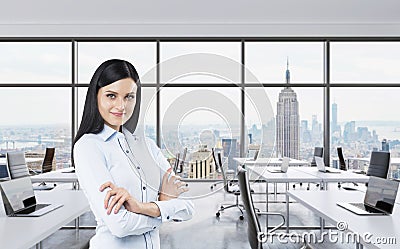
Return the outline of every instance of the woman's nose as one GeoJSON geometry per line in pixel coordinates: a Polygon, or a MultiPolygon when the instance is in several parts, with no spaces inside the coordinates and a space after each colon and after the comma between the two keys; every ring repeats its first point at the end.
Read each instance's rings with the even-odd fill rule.
{"type": "Polygon", "coordinates": [[[126,102],[125,98],[120,98],[117,104],[117,108],[118,108],[122,110],[124,110],[126,106],[126,102]]]}

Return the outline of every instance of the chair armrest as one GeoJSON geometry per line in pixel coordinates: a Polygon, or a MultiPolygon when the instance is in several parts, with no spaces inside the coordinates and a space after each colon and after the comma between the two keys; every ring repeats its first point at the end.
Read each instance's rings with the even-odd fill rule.
{"type": "Polygon", "coordinates": [[[260,211],[262,212],[256,212],[256,215],[276,215],[281,217],[282,218],[282,222],[281,223],[277,225],[268,232],[273,232],[280,228],[284,225],[286,221],[285,216],[280,213],[270,212],[264,212],[260,211]]]}
{"type": "Polygon", "coordinates": [[[32,175],[37,175],[42,173],[40,171],[29,168],[28,167],[29,174],[32,175]]]}

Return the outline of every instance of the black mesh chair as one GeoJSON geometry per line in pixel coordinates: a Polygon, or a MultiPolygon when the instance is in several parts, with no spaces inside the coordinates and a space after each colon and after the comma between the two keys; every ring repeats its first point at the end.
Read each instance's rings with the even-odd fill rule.
{"type": "Polygon", "coordinates": [[[273,232],[278,229],[282,227],[285,223],[285,218],[282,214],[278,213],[268,212],[256,212],[254,206],[252,197],[250,187],[247,171],[240,166],[239,166],[237,171],[242,201],[244,205],[247,216],[247,223],[248,225],[247,230],[247,234],[250,245],[252,249],[262,249],[262,243],[258,239],[258,235],[262,232],[260,224],[258,219],[258,215],[276,215],[281,217],[283,221],[268,232],[273,232]]]}
{"type": "Polygon", "coordinates": [[[224,170],[221,157],[221,153],[220,152],[216,153],[214,149],[212,151],[212,155],[215,163],[221,171],[223,179],[224,189],[226,193],[231,194],[235,196],[236,200],[234,204],[219,204],[220,208],[217,210],[216,215],[218,217],[220,216],[221,212],[227,209],[234,208],[238,208],[241,214],[239,217],[241,221],[242,220],[244,219],[243,212],[243,208],[244,208],[242,204],[239,204],[239,199],[240,191],[237,185],[232,185],[230,180],[229,182],[225,174],[225,170],[224,170]]]}
{"type": "MultiPolygon", "coordinates": [[[[215,172],[216,174],[219,173],[223,174],[222,173],[220,167],[220,166],[216,160],[216,158],[214,154],[216,153],[214,148],[212,148],[212,154],[215,166],[215,172]]],[[[219,180],[219,181],[213,183],[210,187],[211,190],[213,190],[216,186],[220,184],[224,184],[224,181],[223,180],[219,180]]],[[[232,183],[228,183],[231,185],[232,185],[232,183]]]]}
{"type": "Polygon", "coordinates": [[[52,167],[55,153],[55,148],[46,148],[45,152],[45,156],[40,169],[38,170],[31,170],[31,173],[36,174],[46,173],[52,171],[52,167]]]}
{"type": "Polygon", "coordinates": [[[390,152],[382,151],[373,151],[371,154],[369,166],[367,171],[367,175],[369,176],[373,176],[383,178],[387,178],[390,162],[390,152]]]}
{"type": "MultiPolygon", "coordinates": [[[[337,147],[337,151],[339,162],[339,169],[345,171],[347,171],[347,168],[345,160],[343,154],[342,147],[337,147]]],[[[343,183],[339,182],[338,183],[338,188],[341,188],[341,184],[343,183]]]]}
{"type": "MultiPolygon", "coordinates": [[[[311,167],[316,167],[317,165],[315,159],[316,155],[318,157],[323,157],[323,147],[315,147],[314,150],[313,156],[312,160],[310,164],[311,167]]],[[[308,191],[310,188],[310,183],[308,183],[307,188],[308,191]]],[[[297,187],[296,186],[296,184],[293,184],[293,188],[297,187]]],[[[319,184],[316,184],[316,187],[319,187],[319,184]]],[[[302,186],[302,184],[300,181],[299,185],[302,186]]]]}
{"type": "MultiPolygon", "coordinates": [[[[244,205],[247,216],[247,225],[248,223],[247,232],[248,240],[250,245],[252,249],[262,249],[262,241],[259,240],[260,236],[259,235],[262,231],[258,218],[259,215],[263,215],[270,216],[278,216],[282,218],[282,222],[277,225],[267,232],[272,233],[281,228],[285,223],[285,216],[280,213],[274,212],[261,212],[256,208],[254,206],[254,202],[252,198],[252,191],[251,191],[249,179],[247,174],[247,170],[240,166],[238,166],[237,171],[238,180],[241,194],[242,201],[244,205]]],[[[304,236],[303,240],[303,244],[299,249],[312,249],[306,242],[304,236]]],[[[302,237],[301,234],[291,234],[285,234],[285,236],[291,236],[302,237]]],[[[279,246],[276,248],[280,248],[279,246]]],[[[287,247],[287,245],[284,246],[287,247]]]]}
{"type": "MultiPolygon", "coordinates": [[[[343,153],[342,147],[337,147],[337,151],[339,162],[339,169],[347,172],[348,168],[345,161],[343,153]]],[[[356,190],[356,189],[349,187],[343,187],[344,189],[349,190],[356,190]]],[[[343,182],[338,182],[338,188],[341,188],[343,182]]],[[[353,183],[354,186],[358,186],[358,184],[354,182],[353,183]]]]}
{"type": "Polygon", "coordinates": [[[339,162],[339,166],[340,170],[347,171],[347,168],[345,160],[343,154],[342,147],[337,147],[337,151],[339,162]]]}
{"type": "MultiPolygon", "coordinates": [[[[40,174],[50,172],[52,171],[52,167],[55,153],[55,148],[46,148],[45,152],[45,156],[41,166],[40,170],[30,170],[30,173],[33,174],[40,174]]],[[[47,185],[46,182],[41,182],[38,186],[34,186],[34,190],[50,190],[57,186],[56,185],[55,183],[47,185]]]]}

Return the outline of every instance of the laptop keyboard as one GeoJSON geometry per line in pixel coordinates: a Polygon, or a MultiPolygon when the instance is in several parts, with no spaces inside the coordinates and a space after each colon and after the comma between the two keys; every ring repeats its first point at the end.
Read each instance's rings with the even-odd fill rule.
{"type": "Polygon", "coordinates": [[[41,209],[50,205],[51,204],[36,204],[36,205],[25,208],[14,213],[17,214],[29,214],[41,209]]]}
{"type": "Polygon", "coordinates": [[[365,205],[362,203],[349,203],[352,205],[357,207],[370,213],[382,213],[381,211],[365,205]]]}

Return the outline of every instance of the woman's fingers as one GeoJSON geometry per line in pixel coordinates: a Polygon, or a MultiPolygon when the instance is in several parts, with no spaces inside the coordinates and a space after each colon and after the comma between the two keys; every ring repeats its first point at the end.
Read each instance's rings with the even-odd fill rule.
{"type": "Polygon", "coordinates": [[[118,192],[112,199],[109,205],[107,210],[107,214],[110,214],[115,205],[116,205],[121,198],[123,194],[122,192],[118,192]]]}
{"type": "Polygon", "coordinates": [[[129,195],[128,193],[124,193],[120,199],[119,200],[115,207],[114,212],[114,213],[118,213],[118,211],[119,211],[121,207],[127,199],[128,199],[129,195]]]}
{"type": "Polygon", "coordinates": [[[176,183],[177,187],[179,188],[183,187],[187,187],[189,185],[187,183],[179,181],[179,182],[176,183]]]}
{"type": "Polygon", "coordinates": [[[112,182],[108,181],[110,182],[107,182],[101,185],[99,191],[100,189],[100,193],[101,192],[105,189],[109,187],[112,189],[116,188],[115,187],[115,186],[112,182]]]}
{"type": "Polygon", "coordinates": [[[104,201],[104,207],[106,208],[108,207],[108,203],[109,203],[111,197],[116,194],[116,191],[114,190],[109,190],[106,195],[104,201]]]}
{"type": "Polygon", "coordinates": [[[163,176],[162,183],[163,181],[163,185],[164,184],[168,183],[170,175],[171,175],[172,169],[173,168],[169,168],[163,176]]]}
{"type": "Polygon", "coordinates": [[[181,194],[188,191],[190,189],[187,187],[182,187],[178,189],[181,191],[181,194]]]}

